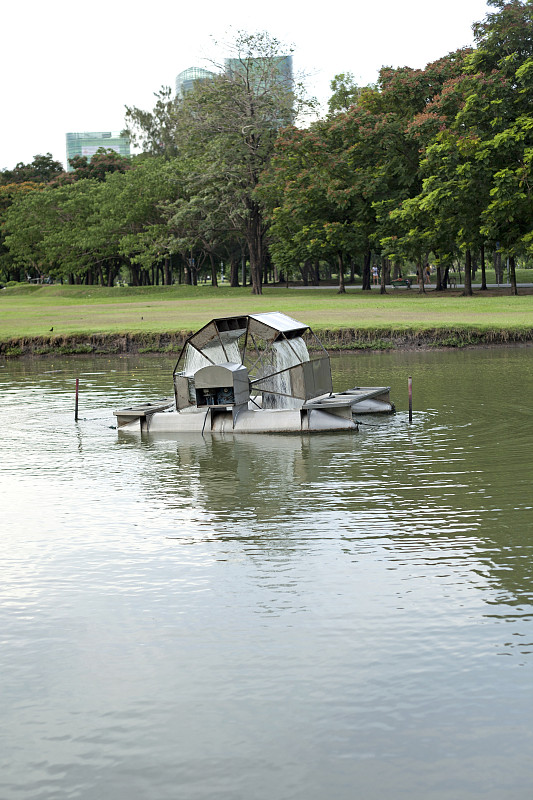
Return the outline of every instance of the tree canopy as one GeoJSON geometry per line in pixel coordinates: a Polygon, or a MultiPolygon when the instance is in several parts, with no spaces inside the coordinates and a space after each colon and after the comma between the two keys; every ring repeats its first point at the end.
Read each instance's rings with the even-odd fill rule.
{"type": "Polygon", "coordinates": [[[25,164],[20,162],[11,170],[7,169],[0,171],[0,185],[17,184],[30,182],[39,183],[46,183],[50,181],[55,177],[63,172],[63,167],[62,163],[54,160],[51,153],[36,155],[30,164],[25,164]]]}
{"type": "Polygon", "coordinates": [[[49,153],[0,173],[0,279],[13,279],[36,271],[62,280],[111,282],[121,275],[134,283],[182,280],[194,283],[204,274],[215,284],[222,265],[230,265],[232,286],[238,284],[238,265],[258,295],[268,275],[305,278],[311,269],[316,280],[335,271],[342,293],[347,268],[362,275],[363,289],[370,289],[370,263],[380,262],[384,272],[416,269],[423,292],[422,266],[430,258],[438,267],[437,289],[445,289],[448,269],[457,260],[465,264],[465,294],[472,293],[471,278],[477,261],[484,267],[486,252],[508,259],[513,282],[515,261],[532,257],[533,117],[533,0],[489,0],[490,12],[474,26],[475,48],[448,53],[422,69],[383,66],[374,86],[358,87],[350,71],[333,77],[327,116],[306,125],[302,113],[316,108],[290,73],[290,50],[267,33],[237,35],[229,58],[179,99],[163,86],[151,111],[126,107],[126,126],[132,140],[142,152],[129,161],[109,151],[71,161],[75,171],[66,174],[49,153]]]}

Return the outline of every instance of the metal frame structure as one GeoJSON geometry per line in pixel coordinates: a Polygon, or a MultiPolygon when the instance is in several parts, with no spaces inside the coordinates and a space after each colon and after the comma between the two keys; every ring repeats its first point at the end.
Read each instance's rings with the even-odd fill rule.
{"type": "Polygon", "coordinates": [[[213,319],[185,341],[173,371],[175,410],[169,411],[169,397],[157,402],[121,409],[114,412],[120,429],[156,432],[237,433],[303,433],[315,431],[352,431],[357,429],[354,413],[392,413],[394,409],[389,396],[389,387],[357,387],[333,394],[329,355],[311,328],[279,312],[271,312],[213,319]]]}
{"type": "MultiPolygon", "coordinates": [[[[193,378],[185,369],[185,359],[190,347],[213,365],[220,363],[212,359],[210,352],[215,346],[223,352],[226,363],[232,363],[227,349],[228,345],[242,339],[243,343],[239,346],[240,364],[248,369],[251,392],[297,398],[303,402],[332,390],[329,355],[310,327],[279,312],[257,314],[213,319],[194,334],[188,337],[182,348],[173,372],[175,388],[178,377],[193,378]],[[297,363],[282,369],[274,369],[272,363],[273,344],[285,340],[297,363]],[[272,379],[285,373],[293,374],[299,387],[298,393],[281,391],[274,386],[272,379]],[[306,350],[307,359],[303,360],[290,341],[307,335],[321,355],[315,355],[306,350]]],[[[177,393],[175,389],[178,408],[177,393]]]]}

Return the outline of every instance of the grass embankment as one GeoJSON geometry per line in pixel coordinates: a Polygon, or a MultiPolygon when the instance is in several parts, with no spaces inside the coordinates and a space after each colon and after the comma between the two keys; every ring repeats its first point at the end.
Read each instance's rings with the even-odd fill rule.
{"type": "Polygon", "coordinates": [[[335,288],[310,289],[266,287],[262,296],[252,296],[249,287],[239,288],[201,286],[143,287],[109,287],[49,286],[19,286],[0,291],[0,355],[15,356],[23,354],[101,352],[158,352],[177,349],[186,334],[196,330],[213,318],[278,310],[309,324],[329,347],[357,348],[407,346],[415,344],[451,346],[512,341],[533,341],[533,293],[526,289],[517,297],[510,296],[508,289],[477,293],[471,298],[462,297],[460,290],[420,295],[417,290],[362,293],[359,289],[349,289],[345,295],[338,295],[335,288]]]}

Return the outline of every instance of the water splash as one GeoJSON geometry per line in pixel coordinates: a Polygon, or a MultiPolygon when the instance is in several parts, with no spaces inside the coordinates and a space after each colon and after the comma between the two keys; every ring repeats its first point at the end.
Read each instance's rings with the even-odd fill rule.
{"type": "Polygon", "coordinates": [[[208,343],[203,348],[203,353],[190,345],[187,345],[184,364],[183,375],[192,376],[202,367],[208,366],[212,363],[216,364],[235,363],[240,364],[242,359],[237,341],[225,343],[224,347],[218,342],[208,343]]]}
{"type": "MultiPolygon", "coordinates": [[[[272,376],[270,382],[273,392],[263,392],[263,409],[292,409],[301,408],[303,400],[292,396],[291,372],[281,370],[289,370],[289,368],[310,360],[308,350],[304,340],[300,336],[289,340],[284,339],[274,342],[271,347],[272,363],[272,372],[279,373],[272,376]]],[[[264,371],[265,377],[268,372],[264,371]]]]}

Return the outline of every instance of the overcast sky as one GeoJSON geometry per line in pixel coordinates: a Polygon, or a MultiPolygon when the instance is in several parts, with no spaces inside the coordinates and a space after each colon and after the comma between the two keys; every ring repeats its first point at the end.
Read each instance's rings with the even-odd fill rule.
{"type": "Polygon", "coordinates": [[[336,73],[351,71],[361,85],[375,81],[381,65],[421,67],[457,48],[473,43],[471,24],[485,17],[488,9],[484,0],[449,0],[445,3],[428,0],[373,0],[312,4],[285,0],[216,2],[209,0],[174,3],[161,0],[146,0],[142,3],[111,0],[50,0],[36,4],[27,0],[7,0],[2,12],[0,169],[13,167],[18,161],[30,162],[37,153],[51,152],[54,158],[65,163],[65,132],[119,130],[124,127],[124,105],[150,109],[153,105],[153,94],[162,85],[174,86],[175,76],[188,66],[208,66],[206,59],[222,60],[225,54],[213,41],[233,39],[239,30],[250,32],[265,30],[294,48],[294,70],[306,73],[309,91],[325,104],[329,95],[329,82],[336,73]]]}

